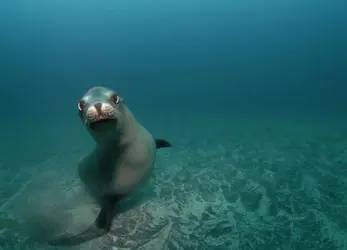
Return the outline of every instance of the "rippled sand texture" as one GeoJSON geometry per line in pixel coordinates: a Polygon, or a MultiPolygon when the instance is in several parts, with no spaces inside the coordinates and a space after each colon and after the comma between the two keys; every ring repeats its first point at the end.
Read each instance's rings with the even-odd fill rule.
{"type": "MultiPolygon", "coordinates": [[[[206,125],[203,117],[194,119],[188,116],[177,121],[174,116],[166,127],[163,120],[149,126],[151,131],[169,140],[175,146],[171,149],[159,150],[155,175],[138,195],[122,206],[123,210],[114,221],[111,234],[70,249],[149,249],[243,249],[271,250],[308,249],[347,249],[347,201],[346,197],[347,183],[347,128],[341,123],[294,120],[260,119],[233,119],[227,120],[222,116],[216,116],[213,124],[206,125]]],[[[58,217],[49,226],[58,225],[52,235],[73,226],[75,230],[87,225],[97,214],[98,208],[87,202],[88,198],[73,199],[73,204],[69,199],[80,192],[78,179],[76,180],[74,166],[85,151],[69,145],[63,151],[38,164],[32,166],[16,176],[17,180],[4,177],[10,175],[3,169],[1,173],[2,183],[0,214],[2,219],[1,223],[12,230],[1,228],[0,233],[0,246],[5,249],[50,249],[44,243],[28,239],[23,228],[13,221],[16,216],[22,219],[33,212],[22,213],[26,209],[18,209],[18,204],[30,203],[27,198],[37,194],[48,204],[52,204],[46,217],[58,217]],[[30,180],[30,171],[40,172],[41,178],[30,180]],[[65,204],[73,205],[75,210],[67,210],[65,204]]],[[[43,213],[38,208],[37,213],[43,213]]]]}

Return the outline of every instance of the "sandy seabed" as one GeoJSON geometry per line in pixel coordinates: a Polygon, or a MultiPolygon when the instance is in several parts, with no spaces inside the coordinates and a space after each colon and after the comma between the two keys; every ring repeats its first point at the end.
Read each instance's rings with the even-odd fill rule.
{"type": "MultiPolygon", "coordinates": [[[[123,204],[122,211],[115,220],[110,234],[75,247],[60,249],[164,249],[206,249],[210,250],[225,249],[243,250],[250,249],[264,250],[315,249],[347,249],[347,147],[347,123],[323,120],[246,117],[228,118],[224,115],[216,115],[208,120],[203,116],[177,116],[153,119],[145,125],[154,135],[167,139],[173,144],[173,148],[159,150],[154,175],[140,192],[123,204]]],[[[80,158],[84,156],[93,145],[84,132],[77,132],[67,136],[66,129],[58,126],[42,133],[42,141],[33,141],[30,147],[30,157],[25,155],[8,157],[10,146],[0,168],[0,249],[58,249],[45,244],[46,239],[63,231],[80,230],[93,221],[99,210],[84,194],[76,174],[76,166],[80,158]],[[36,158],[32,156],[35,152],[41,155],[36,158]]]]}

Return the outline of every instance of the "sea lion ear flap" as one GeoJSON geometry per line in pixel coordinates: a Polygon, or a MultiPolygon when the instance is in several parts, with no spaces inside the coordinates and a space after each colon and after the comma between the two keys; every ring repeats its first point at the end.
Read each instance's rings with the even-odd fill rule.
{"type": "Polygon", "coordinates": [[[125,100],[123,100],[125,99],[119,96],[120,103],[124,103],[125,100]]]}

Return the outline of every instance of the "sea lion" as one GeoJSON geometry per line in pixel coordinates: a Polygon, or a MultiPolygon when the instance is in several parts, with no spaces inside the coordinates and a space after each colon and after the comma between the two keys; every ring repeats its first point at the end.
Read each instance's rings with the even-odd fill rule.
{"type": "Polygon", "coordinates": [[[93,225],[85,231],[81,233],[73,235],[64,235],[50,241],[49,244],[54,245],[75,245],[100,236],[109,232],[114,216],[115,205],[123,198],[133,193],[140,188],[148,178],[155,162],[156,154],[156,149],[168,147],[172,147],[170,143],[162,139],[154,139],[152,135],[136,120],[132,113],[125,104],[123,99],[117,93],[110,89],[101,86],[90,88],[78,103],[78,112],[81,119],[87,130],[96,143],[95,149],[86,157],[82,161],[78,168],[78,172],[81,179],[88,192],[100,202],[101,209],[93,225]]]}

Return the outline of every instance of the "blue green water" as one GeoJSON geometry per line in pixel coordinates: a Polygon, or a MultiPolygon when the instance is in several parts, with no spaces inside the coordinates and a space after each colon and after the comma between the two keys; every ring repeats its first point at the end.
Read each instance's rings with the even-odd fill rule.
{"type": "MultiPolygon", "coordinates": [[[[157,232],[139,239],[125,229],[134,223],[121,217],[119,224],[125,230],[113,233],[122,235],[123,241],[114,240],[105,247],[106,239],[90,243],[95,249],[108,249],[128,246],[123,242],[132,241],[131,249],[212,249],[346,249],[347,202],[345,194],[347,174],[345,170],[347,137],[346,121],[347,101],[347,3],[340,1],[207,1],[203,0],[171,1],[89,1],[4,1],[0,3],[0,104],[2,121],[0,127],[0,216],[5,219],[14,214],[22,219],[31,214],[32,208],[28,201],[39,192],[45,190],[49,194],[35,205],[52,202],[53,197],[68,197],[78,181],[75,168],[79,160],[90,151],[94,144],[84,129],[77,115],[77,102],[90,87],[102,85],[112,88],[122,96],[139,121],[154,135],[169,140],[175,147],[158,152],[157,176],[148,187],[153,201],[143,201],[140,205],[126,212],[126,216],[139,222],[138,216],[145,214],[152,218],[163,217],[164,223],[146,219],[141,225],[158,225],[157,232]],[[156,248],[148,244],[158,238],[156,248]]],[[[18,231],[10,229],[8,220],[0,220],[0,249],[50,249],[45,243],[35,241],[26,235],[32,228],[16,226],[18,231]]],[[[39,217],[42,209],[38,209],[32,221],[39,217]]],[[[82,245],[75,249],[87,249],[89,245],[82,245]]]]}

